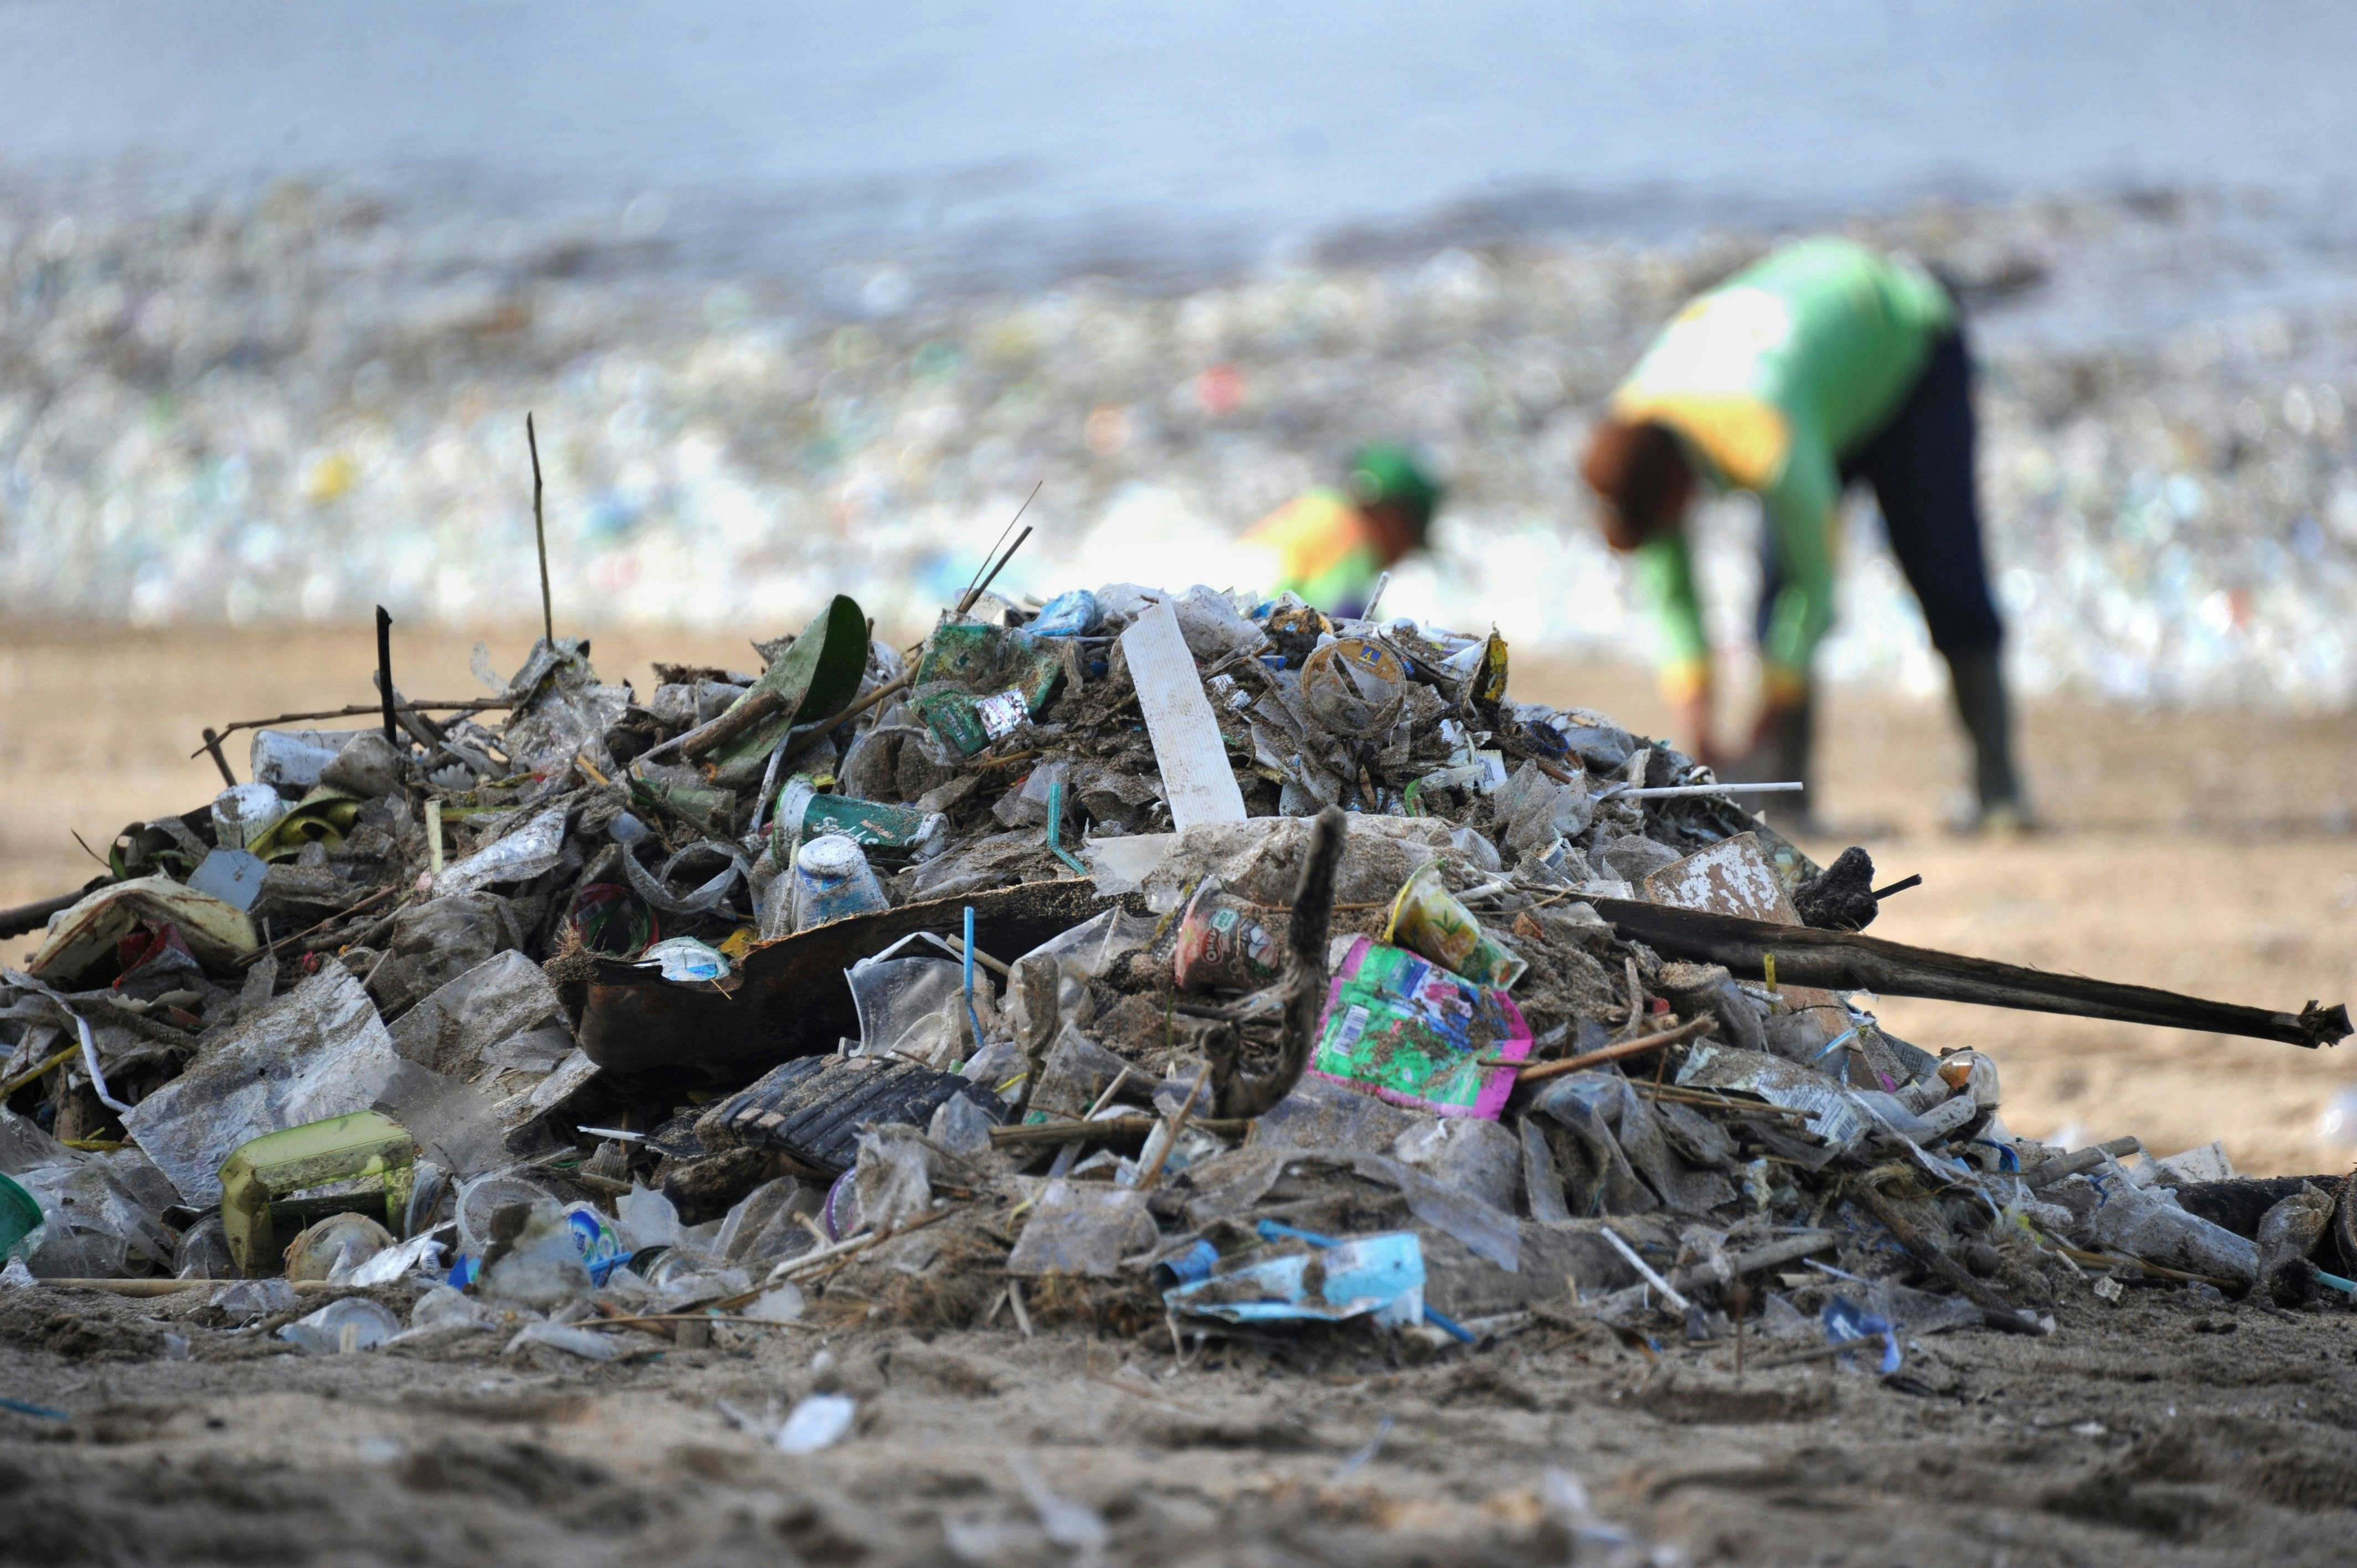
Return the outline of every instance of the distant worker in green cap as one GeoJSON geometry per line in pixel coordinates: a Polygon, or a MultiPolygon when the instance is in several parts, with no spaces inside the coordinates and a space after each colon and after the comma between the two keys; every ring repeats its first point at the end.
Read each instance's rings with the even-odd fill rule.
{"type": "Polygon", "coordinates": [[[1247,532],[1242,543],[1273,557],[1269,593],[1291,592],[1328,616],[1356,618],[1366,612],[1382,575],[1408,555],[1424,548],[1442,491],[1405,446],[1372,443],[1352,456],[1343,487],[1309,489],[1278,509],[1247,532]]]}
{"type": "Polygon", "coordinates": [[[1950,667],[1956,708],[1973,745],[1980,826],[2020,826],[2024,806],[2011,751],[2011,717],[1999,660],[2003,631],[1986,579],[1975,471],[1976,432],[1962,317],[1950,293],[1920,265],[1841,240],[1816,240],[1782,248],[1690,302],[1663,330],[1614,396],[1581,461],[1610,545],[1631,553],[1663,627],[1663,685],[1690,734],[1710,757],[1711,662],[1683,519],[1698,483],[1756,494],[1763,513],[1762,588],[1757,620],[1762,665],[1761,713],[1749,757],[1733,759],[1750,777],[1813,780],[1813,658],[1833,618],[1835,521],[1844,489],[1861,478],[1873,487],[1895,555],[1921,606],[1932,640],[1950,667]]]}

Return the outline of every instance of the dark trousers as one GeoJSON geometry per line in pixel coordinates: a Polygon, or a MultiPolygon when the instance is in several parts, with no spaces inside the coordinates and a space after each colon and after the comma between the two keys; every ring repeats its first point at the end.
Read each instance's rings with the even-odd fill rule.
{"type": "MultiPolygon", "coordinates": [[[[1977,431],[1971,402],[1971,364],[1961,329],[1939,338],[1915,385],[1889,423],[1839,465],[1845,486],[1862,479],[1871,485],[1885,521],[1891,550],[1920,601],[1934,648],[1950,656],[1996,650],[2003,631],[1991,596],[1985,562],[1975,474],[1977,431]]],[[[1771,532],[1763,530],[1759,632],[1764,639],[1783,576],[1771,532]]]]}
{"type": "MultiPolygon", "coordinates": [[[[1839,464],[1844,485],[1863,479],[1874,489],[1892,551],[1921,606],[1932,641],[1950,665],[1957,710],[1975,747],[1975,788],[1983,810],[2020,805],[2019,786],[2011,754],[2011,719],[1998,657],[2003,630],[1989,592],[1975,472],[1978,432],[1971,401],[1971,369],[1962,328],[1938,338],[1914,387],[1887,424],[1839,464]]],[[[1771,739],[1770,770],[1781,778],[1812,780],[1813,705],[1804,700],[1771,739]]],[[[1760,634],[1764,639],[1782,576],[1770,531],[1763,530],[1762,591],[1759,613],[1760,634]]]]}

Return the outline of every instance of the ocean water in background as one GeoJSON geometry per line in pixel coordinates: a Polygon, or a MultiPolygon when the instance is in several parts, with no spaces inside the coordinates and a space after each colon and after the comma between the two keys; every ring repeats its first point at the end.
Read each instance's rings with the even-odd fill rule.
{"type": "Polygon", "coordinates": [[[1477,240],[1534,228],[1655,235],[1681,227],[1822,220],[1937,194],[1981,199],[2095,188],[2266,189],[2310,205],[2347,188],[2357,100],[2344,90],[2357,14],[2312,0],[2244,9],[2166,0],[1943,6],[1881,0],[1800,0],[1775,7],[1631,0],[1567,6],[1504,0],[1111,5],[1075,0],[1004,6],[923,0],[666,5],[645,0],[492,5],[442,0],[370,9],[271,0],[199,9],[152,0],[15,0],[0,6],[0,58],[12,62],[5,166],[17,174],[80,178],[94,168],[143,168],[167,188],[205,190],[279,177],[347,180],[512,217],[618,207],[650,192],[666,208],[678,252],[709,265],[797,274],[845,254],[879,255],[998,285],[1032,286],[1075,270],[1158,272],[1254,262],[1283,242],[1477,240]]]}

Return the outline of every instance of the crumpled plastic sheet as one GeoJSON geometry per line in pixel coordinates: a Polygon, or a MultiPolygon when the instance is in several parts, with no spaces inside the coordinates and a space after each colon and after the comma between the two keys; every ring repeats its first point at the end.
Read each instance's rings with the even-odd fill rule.
{"type": "Polygon", "coordinates": [[[384,1016],[396,1017],[415,1002],[502,950],[522,947],[526,938],[511,899],[481,892],[433,898],[398,910],[384,949],[384,958],[367,984],[384,1016]]]}
{"type": "MultiPolygon", "coordinates": [[[[1566,1173],[1570,1188],[1566,1201],[1573,1215],[1650,1213],[1663,1206],[1678,1213],[1701,1214],[1734,1198],[1734,1187],[1715,1172],[1693,1169],[1673,1151],[1662,1113],[1675,1108],[1647,1101],[1618,1073],[1600,1070],[1560,1077],[1542,1090],[1531,1108],[1572,1133],[1587,1168],[1566,1173]]],[[[1684,1142],[1717,1153],[1719,1164],[1731,1145],[1717,1130],[1697,1116],[1681,1120],[1684,1142]]]]}
{"type": "Polygon", "coordinates": [[[133,1259],[167,1269],[179,1252],[179,1240],[162,1219],[162,1210],[178,1199],[169,1184],[139,1150],[94,1155],[68,1149],[32,1127],[33,1133],[49,1142],[54,1154],[8,1174],[38,1202],[45,1219],[39,1245],[26,1261],[37,1277],[117,1277],[129,1273],[133,1259]]]}
{"type": "Polygon", "coordinates": [[[1118,1275],[1124,1260],[1153,1250],[1160,1240],[1157,1225],[1146,1207],[1147,1193],[1136,1188],[1058,1179],[1048,1182],[1037,1196],[1006,1266],[1009,1273],[1030,1276],[1062,1273],[1107,1279],[1118,1275]]]}
{"type": "Polygon", "coordinates": [[[559,805],[534,815],[521,827],[463,859],[447,865],[434,882],[436,897],[479,891],[495,884],[523,883],[554,868],[563,852],[567,808],[559,805]]]}
{"type": "Polygon", "coordinates": [[[594,1361],[610,1360],[621,1355],[628,1347],[614,1336],[571,1325],[544,1320],[526,1324],[510,1340],[503,1354],[512,1354],[530,1346],[541,1346],[594,1361]]]}
{"type": "Polygon", "coordinates": [[[518,1034],[555,1024],[569,1048],[571,1036],[562,1029],[562,1004],[542,968],[521,951],[512,950],[493,955],[436,989],[391,1026],[391,1036],[397,1051],[407,1059],[446,1072],[463,1072],[481,1066],[493,1049],[518,1034]]]}
{"type": "MultiPolygon", "coordinates": [[[[518,770],[546,774],[559,772],[623,717],[629,700],[627,688],[597,682],[581,639],[559,639],[554,648],[543,639],[502,693],[526,704],[506,727],[502,739],[509,756],[518,770]]],[[[609,763],[599,743],[597,754],[609,763]]]]}
{"type": "Polygon", "coordinates": [[[942,1069],[966,1051],[968,1033],[962,965],[945,959],[907,957],[862,961],[846,972],[860,1026],[862,1054],[904,1056],[942,1069]]]}
{"type": "Polygon", "coordinates": [[[1453,1236],[1473,1252],[1511,1273],[1518,1270],[1521,1249],[1520,1220],[1480,1198],[1452,1188],[1389,1156],[1343,1150],[1254,1145],[1189,1165],[1179,1180],[1192,1191],[1186,1207],[1189,1223],[1200,1228],[1218,1219],[1244,1213],[1259,1202],[1291,1165],[1350,1171],[1363,1179],[1400,1191],[1416,1220],[1453,1236]]]}
{"type": "Polygon", "coordinates": [[[262,1009],[206,1037],[186,1071],[146,1096],[123,1119],[130,1136],[156,1162],[190,1207],[207,1208],[220,1201],[219,1166],[240,1145],[269,1132],[366,1109],[377,1099],[400,1059],[371,999],[358,979],[339,965],[328,965],[262,1009]]]}
{"type": "Polygon", "coordinates": [[[278,1336],[315,1356],[341,1354],[343,1332],[348,1328],[355,1329],[354,1350],[371,1350],[402,1331],[400,1321],[388,1308],[365,1296],[349,1296],[331,1303],[278,1330],[278,1336]]]}
{"type": "Polygon", "coordinates": [[[853,1176],[861,1226],[879,1233],[894,1230],[931,1209],[932,1156],[918,1129],[897,1123],[882,1123],[858,1134],[858,1155],[853,1176]]]}

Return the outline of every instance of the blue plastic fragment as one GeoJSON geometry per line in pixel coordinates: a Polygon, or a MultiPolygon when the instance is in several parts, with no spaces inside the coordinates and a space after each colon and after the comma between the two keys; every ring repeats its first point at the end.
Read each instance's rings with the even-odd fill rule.
{"type": "Polygon", "coordinates": [[[1846,1298],[1836,1295],[1827,1302],[1821,1314],[1828,1344],[1839,1345],[1852,1341],[1864,1341],[1878,1336],[1884,1342],[1879,1371],[1886,1376],[1898,1370],[1902,1361],[1894,1326],[1881,1316],[1874,1316],[1846,1298]]]}
{"type": "Polygon", "coordinates": [[[1102,628],[1102,612],[1094,595],[1087,589],[1073,589],[1059,595],[1048,602],[1024,629],[1037,637],[1069,637],[1092,635],[1102,628]]]}
{"type": "Polygon", "coordinates": [[[1207,1278],[1220,1260],[1216,1248],[1209,1241],[1199,1238],[1187,1249],[1155,1264],[1152,1271],[1153,1283],[1166,1291],[1178,1285],[1207,1278]]]}

